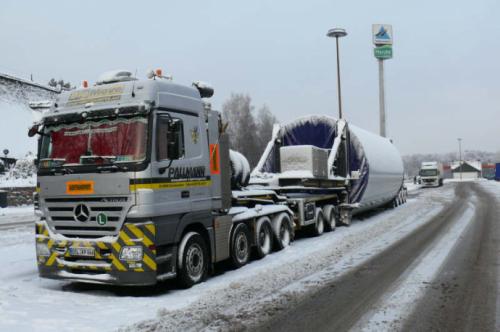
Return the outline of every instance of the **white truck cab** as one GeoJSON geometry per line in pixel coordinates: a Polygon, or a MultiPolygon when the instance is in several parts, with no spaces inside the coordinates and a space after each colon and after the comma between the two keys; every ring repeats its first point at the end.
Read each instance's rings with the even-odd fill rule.
{"type": "Polygon", "coordinates": [[[442,164],[436,161],[430,162],[422,162],[421,167],[419,173],[419,182],[422,186],[427,187],[439,187],[443,185],[443,168],[442,164]]]}

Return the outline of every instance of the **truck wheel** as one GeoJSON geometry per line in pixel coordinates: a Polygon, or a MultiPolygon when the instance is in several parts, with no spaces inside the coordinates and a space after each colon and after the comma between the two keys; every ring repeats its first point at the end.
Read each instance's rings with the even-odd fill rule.
{"type": "Polygon", "coordinates": [[[257,255],[260,259],[264,257],[271,252],[272,246],[272,230],[270,220],[268,217],[262,217],[258,219],[256,227],[256,241],[257,255]]]}
{"type": "Polygon", "coordinates": [[[206,244],[202,236],[196,232],[189,232],[183,237],[180,248],[183,248],[182,252],[180,256],[179,265],[178,282],[183,287],[188,288],[202,281],[206,276],[208,269],[208,252],[206,244]]]}
{"type": "Polygon", "coordinates": [[[315,223],[313,229],[313,235],[318,236],[322,234],[323,234],[325,226],[325,220],[322,209],[321,208],[317,208],[316,211],[315,223]]]}
{"type": "Polygon", "coordinates": [[[231,256],[232,264],[236,269],[247,264],[249,260],[250,256],[250,239],[248,227],[245,223],[238,223],[233,232],[231,243],[231,256]]]}
{"type": "Polygon", "coordinates": [[[273,219],[273,223],[275,236],[275,241],[274,241],[276,249],[280,250],[286,247],[290,244],[292,237],[292,231],[291,227],[290,218],[287,213],[281,213],[273,219]]]}
{"type": "Polygon", "coordinates": [[[335,208],[333,205],[325,205],[323,208],[323,214],[326,222],[325,223],[325,227],[327,231],[334,231],[336,226],[336,222],[337,220],[335,208]]]}
{"type": "Polygon", "coordinates": [[[397,198],[394,198],[391,203],[391,208],[396,208],[398,206],[397,202],[397,198]]]}

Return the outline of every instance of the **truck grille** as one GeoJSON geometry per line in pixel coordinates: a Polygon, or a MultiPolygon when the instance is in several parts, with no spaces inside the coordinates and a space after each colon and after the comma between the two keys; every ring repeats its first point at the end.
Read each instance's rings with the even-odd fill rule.
{"type": "Polygon", "coordinates": [[[77,238],[96,238],[117,235],[124,221],[127,212],[132,204],[132,197],[122,196],[117,197],[112,196],[108,197],[75,197],[53,198],[46,198],[41,201],[42,208],[47,217],[47,221],[53,232],[61,234],[67,237],[77,238]],[[98,220],[99,215],[105,215],[105,223],[102,217],[98,220]]]}

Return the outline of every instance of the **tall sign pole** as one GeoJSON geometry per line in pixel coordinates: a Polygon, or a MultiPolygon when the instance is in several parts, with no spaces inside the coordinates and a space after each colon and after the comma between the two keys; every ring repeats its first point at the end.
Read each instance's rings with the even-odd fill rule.
{"type": "Polygon", "coordinates": [[[378,60],[379,76],[379,91],[380,133],[381,136],[386,137],[386,121],[385,98],[384,69],[384,60],[391,59],[393,54],[392,49],[393,39],[392,26],[387,24],[373,24],[372,28],[373,42],[375,46],[374,53],[375,58],[378,60]]]}
{"type": "Polygon", "coordinates": [[[379,79],[379,108],[380,116],[379,121],[380,135],[384,137],[386,137],[386,124],[385,105],[385,101],[384,78],[384,63],[382,59],[378,59],[379,79]]]}

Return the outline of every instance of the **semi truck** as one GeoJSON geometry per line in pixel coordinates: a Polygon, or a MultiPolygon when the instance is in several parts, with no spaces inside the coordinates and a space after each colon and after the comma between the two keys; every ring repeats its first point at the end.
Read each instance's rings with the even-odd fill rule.
{"type": "Polygon", "coordinates": [[[422,162],[421,167],[419,171],[419,180],[420,184],[424,187],[439,187],[443,185],[443,165],[435,160],[431,162],[422,162]]]}
{"type": "Polygon", "coordinates": [[[391,141],[350,125],[346,121],[325,117],[308,117],[274,129],[273,136],[252,175],[245,157],[230,150],[226,127],[219,112],[212,110],[207,99],[213,95],[213,88],[203,82],[195,82],[190,86],[175,83],[159,71],[149,73],[148,79],[138,80],[129,71],[115,71],[102,76],[95,85],[61,93],[39,122],[35,123],[27,134],[38,137],[38,163],[36,197],[36,257],[39,275],[44,278],[122,285],[151,285],[163,280],[176,279],[183,288],[203,281],[216,262],[229,261],[237,268],[247,264],[253,255],[260,258],[289,245],[297,231],[306,230],[316,235],[335,229],[337,224],[349,225],[353,214],[379,206],[403,204],[406,200],[401,157],[391,141]]]}

